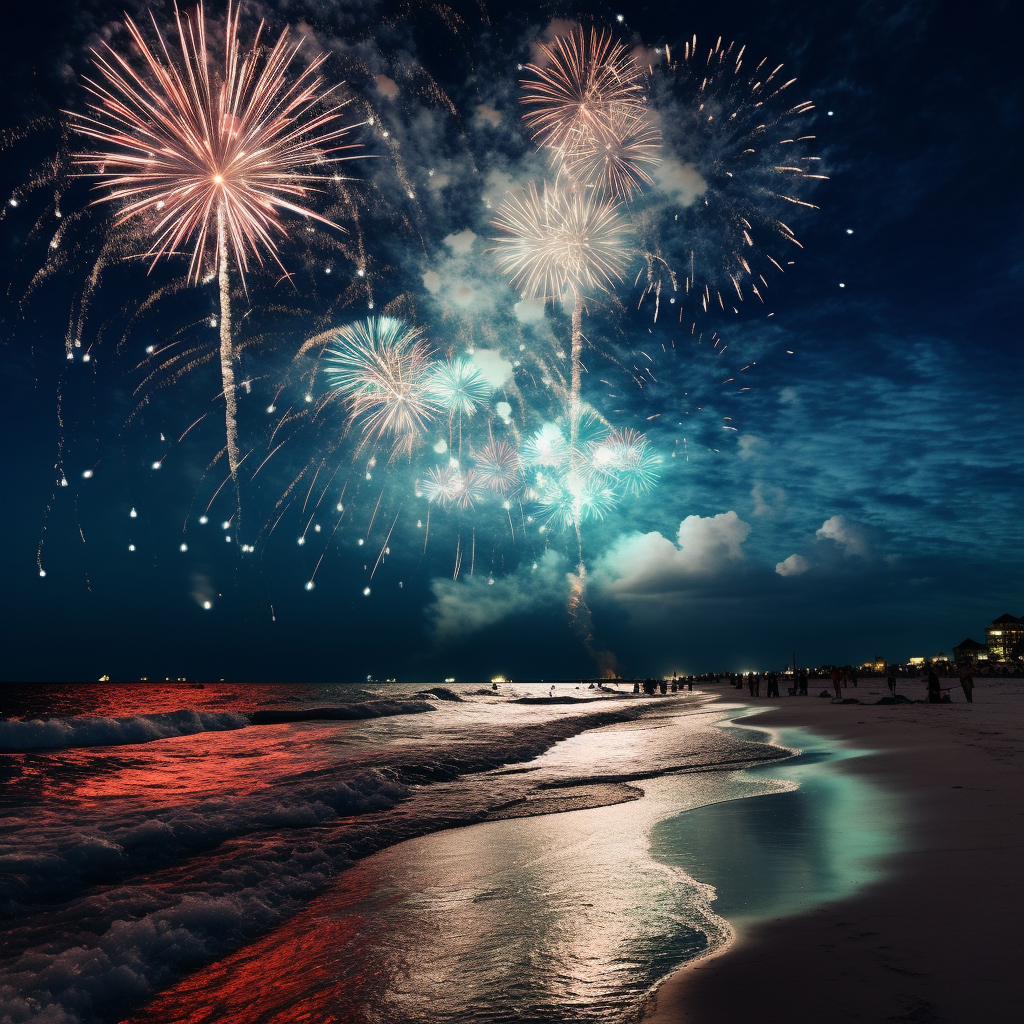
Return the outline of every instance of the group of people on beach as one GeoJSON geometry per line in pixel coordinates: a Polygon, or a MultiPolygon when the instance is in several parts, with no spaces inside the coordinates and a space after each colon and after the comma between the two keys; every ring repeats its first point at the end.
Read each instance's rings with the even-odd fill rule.
{"type": "MultiPolygon", "coordinates": [[[[951,703],[949,689],[943,688],[934,667],[928,670],[927,683],[928,703],[951,703]]],[[[973,703],[974,680],[968,665],[958,665],[957,669],[960,683],[967,703],[973,703]]]]}

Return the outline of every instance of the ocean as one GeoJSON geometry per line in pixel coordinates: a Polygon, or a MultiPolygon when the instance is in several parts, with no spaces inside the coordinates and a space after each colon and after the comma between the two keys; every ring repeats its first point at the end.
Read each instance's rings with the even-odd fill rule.
{"type": "MultiPolygon", "coordinates": [[[[732,926],[719,914],[733,891],[727,866],[737,846],[724,841],[736,813],[703,827],[699,815],[763,802],[742,797],[807,793],[801,816],[845,798],[849,815],[871,798],[804,770],[840,755],[805,735],[787,740],[729,724],[743,709],[698,692],[644,698],[622,687],[457,684],[425,690],[405,684],[259,685],[145,683],[7,687],[0,706],[0,908],[5,936],[0,947],[0,1023],[199,1022],[625,1022],[637,1020],[644,997],[675,968],[725,942],[732,926]]],[[[782,860],[804,851],[819,871],[816,879],[799,875],[798,909],[841,894],[854,871],[817,831],[804,829],[782,860]]],[[[752,830],[766,842],[773,829],[763,823],[752,830]]],[[[854,854],[866,865],[879,848],[854,854]]]]}

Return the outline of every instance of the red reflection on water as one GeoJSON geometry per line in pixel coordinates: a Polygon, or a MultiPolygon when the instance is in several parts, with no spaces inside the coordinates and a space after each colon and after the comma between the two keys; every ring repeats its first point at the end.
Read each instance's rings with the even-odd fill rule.
{"type": "Polygon", "coordinates": [[[350,735],[361,722],[331,722],[252,727],[230,731],[201,733],[158,740],[131,748],[89,747],[54,752],[8,755],[8,760],[20,770],[9,781],[8,798],[27,797],[48,805],[63,804],[77,807],[155,810],[219,798],[233,798],[272,787],[300,775],[309,776],[335,768],[340,759],[348,760],[350,735]]]}
{"type": "Polygon", "coordinates": [[[368,959],[362,955],[367,944],[381,941],[373,937],[377,905],[370,900],[380,880],[362,863],[346,872],[344,889],[316,901],[282,927],[221,960],[200,969],[163,992],[137,1014],[125,1019],[121,1024],[215,1024],[291,1024],[298,1021],[311,1021],[317,1024],[364,1024],[367,1020],[363,1008],[386,983],[385,977],[367,971],[368,959]]]}
{"type": "Polygon", "coordinates": [[[246,712],[269,706],[286,706],[307,701],[318,692],[318,687],[310,684],[251,684],[207,683],[202,685],[173,682],[133,682],[127,683],[9,684],[0,689],[0,714],[20,718],[48,716],[68,717],[86,715],[106,717],[122,717],[170,712],[185,709],[204,711],[230,710],[246,712]]]}

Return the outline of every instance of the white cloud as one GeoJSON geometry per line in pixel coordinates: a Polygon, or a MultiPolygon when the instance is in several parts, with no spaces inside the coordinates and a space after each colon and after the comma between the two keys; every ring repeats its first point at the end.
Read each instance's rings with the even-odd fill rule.
{"type": "Polygon", "coordinates": [[[710,517],[689,516],[681,522],[675,542],[659,533],[635,534],[621,538],[602,559],[596,574],[609,592],[616,597],[664,594],[681,589],[691,577],[714,575],[744,558],[740,548],[752,529],[733,510],[710,517]]]}
{"type": "Polygon", "coordinates": [[[693,164],[684,164],[672,157],[665,157],[654,171],[654,177],[657,187],[685,207],[689,206],[700,196],[706,194],[708,185],[693,164]]]}
{"type": "Polygon", "coordinates": [[[492,579],[481,575],[458,580],[440,579],[432,583],[433,603],[426,609],[435,641],[442,643],[463,639],[511,616],[549,608],[565,607],[569,589],[567,561],[563,555],[549,550],[536,562],[519,569],[515,574],[492,579]]]}
{"type": "Polygon", "coordinates": [[[441,279],[439,274],[435,271],[430,270],[423,273],[422,278],[425,288],[432,294],[437,294],[441,287],[441,279]]]}
{"type": "Polygon", "coordinates": [[[786,492],[780,488],[758,482],[755,482],[750,493],[754,503],[753,514],[757,516],[772,516],[779,512],[786,501],[786,492]]]}
{"type": "Polygon", "coordinates": [[[512,363],[496,351],[477,347],[472,353],[471,360],[491,386],[496,389],[502,386],[511,378],[513,371],[512,363]]]}
{"type": "Polygon", "coordinates": [[[780,402],[787,404],[791,404],[797,402],[799,399],[799,394],[798,389],[791,387],[784,387],[780,389],[778,397],[780,402]]]}
{"type": "Polygon", "coordinates": [[[859,524],[851,522],[840,515],[836,515],[825,521],[822,527],[816,531],[815,536],[820,539],[831,540],[838,544],[846,555],[853,556],[867,557],[870,553],[870,543],[867,530],[859,524]]]}
{"type": "Polygon", "coordinates": [[[779,575],[784,577],[801,575],[809,570],[811,564],[799,554],[792,554],[784,560],[776,564],[775,571],[779,575]]]}
{"type": "Polygon", "coordinates": [[[469,253],[477,236],[473,231],[467,228],[460,232],[447,235],[444,239],[445,244],[457,255],[463,255],[469,253]]]}
{"type": "Polygon", "coordinates": [[[544,320],[545,302],[541,299],[529,299],[523,298],[513,306],[516,319],[521,323],[536,323],[544,320]]]}
{"type": "Polygon", "coordinates": [[[487,208],[496,207],[508,193],[522,187],[509,173],[492,167],[485,177],[485,186],[482,197],[487,208]]]}

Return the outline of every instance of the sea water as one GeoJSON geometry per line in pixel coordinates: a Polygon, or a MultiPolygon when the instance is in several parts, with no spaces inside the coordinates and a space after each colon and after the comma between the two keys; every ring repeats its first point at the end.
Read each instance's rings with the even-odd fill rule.
{"type": "Polygon", "coordinates": [[[708,872],[699,844],[664,831],[674,823],[745,796],[793,789],[794,779],[758,778],[740,770],[788,754],[765,735],[717,727],[733,712],[699,694],[651,698],[574,687],[456,686],[424,693],[408,686],[208,686],[202,690],[170,686],[99,686],[9,691],[0,728],[4,787],[0,842],[0,908],[8,936],[0,953],[0,1020],[13,1022],[224,1021],[625,1021],[636,1018],[643,994],[674,967],[723,941],[728,880],[708,872]],[[681,844],[696,854],[672,860],[681,844]]]}

